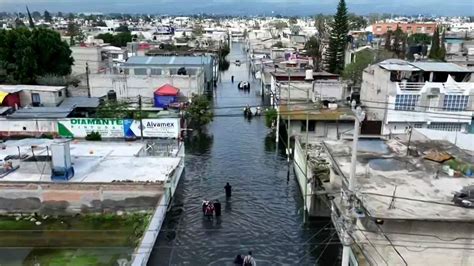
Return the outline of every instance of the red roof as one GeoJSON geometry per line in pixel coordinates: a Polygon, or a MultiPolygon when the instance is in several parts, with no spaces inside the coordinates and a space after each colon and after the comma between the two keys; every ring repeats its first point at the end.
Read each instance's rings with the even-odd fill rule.
{"type": "Polygon", "coordinates": [[[169,84],[165,84],[157,89],[154,93],[155,95],[164,96],[178,96],[179,92],[179,89],[169,84]]]}

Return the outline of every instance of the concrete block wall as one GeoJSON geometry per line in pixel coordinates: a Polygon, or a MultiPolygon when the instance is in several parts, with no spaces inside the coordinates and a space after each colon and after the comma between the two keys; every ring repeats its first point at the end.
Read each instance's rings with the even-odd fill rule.
{"type": "Polygon", "coordinates": [[[129,211],[154,210],[164,193],[163,184],[159,183],[112,183],[108,184],[94,183],[43,183],[39,182],[35,183],[25,182],[0,182],[0,213],[31,213],[35,212],[49,214],[82,213],[97,213],[121,211],[129,211]]]}

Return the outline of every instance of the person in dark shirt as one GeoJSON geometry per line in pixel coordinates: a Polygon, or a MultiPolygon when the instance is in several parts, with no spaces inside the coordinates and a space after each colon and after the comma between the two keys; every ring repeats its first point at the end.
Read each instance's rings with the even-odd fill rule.
{"type": "Polygon", "coordinates": [[[232,191],[232,186],[227,182],[226,187],[225,185],[224,189],[225,187],[226,197],[231,197],[232,191]]]}
{"type": "Polygon", "coordinates": [[[242,254],[238,254],[234,260],[234,264],[237,266],[242,266],[243,264],[243,257],[240,255],[242,254]]]}
{"type": "Polygon", "coordinates": [[[214,208],[215,216],[217,217],[221,216],[221,203],[219,202],[220,201],[216,199],[214,202],[214,208]]]}

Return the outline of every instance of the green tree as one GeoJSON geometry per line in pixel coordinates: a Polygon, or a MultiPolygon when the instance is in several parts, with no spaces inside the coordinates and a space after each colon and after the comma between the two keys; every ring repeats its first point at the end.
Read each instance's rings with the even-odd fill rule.
{"type": "Polygon", "coordinates": [[[304,48],[306,52],[307,55],[312,57],[314,66],[316,71],[319,71],[320,69],[321,64],[320,64],[322,57],[322,48],[320,39],[314,36],[312,36],[306,43],[304,48]]]}
{"type": "Polygon", "coordinates": [[[431,43],[432,39],[431,36],[428,35],[423,33],[416,33],[409,36],[408,37],[408,44],[410,45],[423,44],[427,44],[431,43]]]}
{"type": "Polygon", "coordinates": [[[191,104],[187,110],[186,115],[190,122],[192,126],[200,131],[202,127],[213,121],[213,113],[211,109],[211,105],[209,100],[203,95],[193,95],[191,100],[191,104]]]}
{"type": "Polygon", "coordinates": [[[344,0],[340,0],[338,5],[336,14],[334,17],[334,21],[332,25],[331,35],[329,41],[329,45],[327,53],[327,60],[328,68],[329,72],[338,74],[341,73],[344,67],[344,56],[347,40],[347,36],[349,29],[347,15],[347,9],[346,4],[344,0]]]}
{"type": "Polygon", "coordinates": [[[274,125],[276,121],[277,117],[277,110],[272,108],[265,111],[265,124],[268,128],[272,128],[274,125]]]}
{"type": "Polygon", "coordinates": [[[70,74],[73,61],[69,47],[66,43],[62,41],[59,33],[52,30],[41,28],[37,28],[30,30],[22,28],[11,30],[0,30],[0,69],[6,70],[7,79],[12,83],[35,84],[37,77],[41,76],[50,75],[65,76],[70,74]]]}
{"type": "Polygon", "coordinates": [[[78,25],[74,22],[73,21],[69,21],[68,23],[66,35],[70,37],[70,44],[71,46],[75,44],[75,37],[80,34],[80,29],[78,25]]]}
{"type": "Polygon", "coordinates": [[[391,40],[392,42],[392,33],[394,33],[390,30],[388,30],[385,35],[385,43],[384,47],[387,51],[391,51],[392,49],[391,40]]]}
{"type": "Polygon", "coordinates": [[[117,32],[130,32],[130,31],[127,24],[123,24],[121,25],[114,30],[117,32]]]}
{"type": "Polygon", "coordinates": [[[394,52],[397,57],[403,59],[405,58],[406,40],[406,36],[404,32],[402,31],[400,27],[397,26],[397,28],[393,33],[393,37],[394,37],[393,41],[392,52],[394,52]]]}
{"type": "Polygon", "coordinates": [[[195,25],[192,30],[193,37],[194,36],[202,36],[203,32],[203,28],[202,25],[198,24],[199,25],[195,25]]]}
{"type": "Polygon", "coordinates": [[[444,46],[444,40],[440,35],[440,29],[441,28],[437,27],[433,35],[430,51],[427,57],[434,60],[438,60],[443,61],[445,60],[446,50],[444,46]]]}
{"type": "Polygon", "coordinates": [[[101,118],[119,118],[117,119],[133,118],[133,110],[129,108],[129,104],[127,102],[119,101],[107,101],[97,109],[96,116],[96,117],[101,118]]]}
{"type": "Polygon", "coordinates": [[[101,39],[106,43],[110,44],[110,45],[119,47],[123,47],[127,45],[127,42],[131,42],[132,40],[132,36],[130,32],[124,32],[114,35],[109,33],[101,34],[100,34],[96,36],[97,39],[101,39]]]}
{"type": "Polygon", "coordinates": [[[43,15],[45,23],[46,22],[52,22],[52,18],[50,14],[47,10],[45,10],[43,15]]]}
{"type": "Polygon", "coordinates": [[[348,81],[351,85],[356,86],[360,85],[362,82],[362,78],[363,70],[375,61],[375,55],[373,51],[366,49],[356,53],[355,62],[347,65],[342,73],[342,76],[344,80],[348,81]]]}
{"type": "Polygon", "coordinates": [[[41,19],[41,13],[37,11],[33,11],[35,12],[31,12],[33,13],[31,14],[34,19],[37,20],[41,19]]]}
{"type": "Polygon", "coordinates": [[[288,22],[290,25],[293,25],[298,23],[298,17],[294,16],[296,17],[291,17],[288,22]]]}
{"type": "Polygon", "coordinates": [[[57,17],[62,18],[63,17],[63,13],[61,12],[57,12],[57,17]]]}
{"type": "Polygon", "coordinates": [[[367,20],[362,16],[359,16],[353,13],[349,13],[351,14],[348,14],[348,19],[349,29],[352,30],[362,30],[366,28],[368,24],[367,20]]]}

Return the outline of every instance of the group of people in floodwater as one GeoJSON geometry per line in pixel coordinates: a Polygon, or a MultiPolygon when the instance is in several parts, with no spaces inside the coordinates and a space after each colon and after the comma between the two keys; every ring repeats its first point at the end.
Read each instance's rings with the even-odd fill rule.
{"type": "MultiPolygon", "coordinates": [[[[216,218],[221,216],[221,205],[220,200],[216,199],[212,201],[209,201],[205,199],[202,203],[202,211],[205,217],[212,221],[214,214],[216,218]]],[[[252,251],[249,251],[247,256],[243,256],[239,253],[234,260],[234,264],[240,266],[256,266],[256,262],[252,255],[252,251]]],[[[227,200],[232,196],[232,186],[228,183],[224,186],[227,200]]]]}

